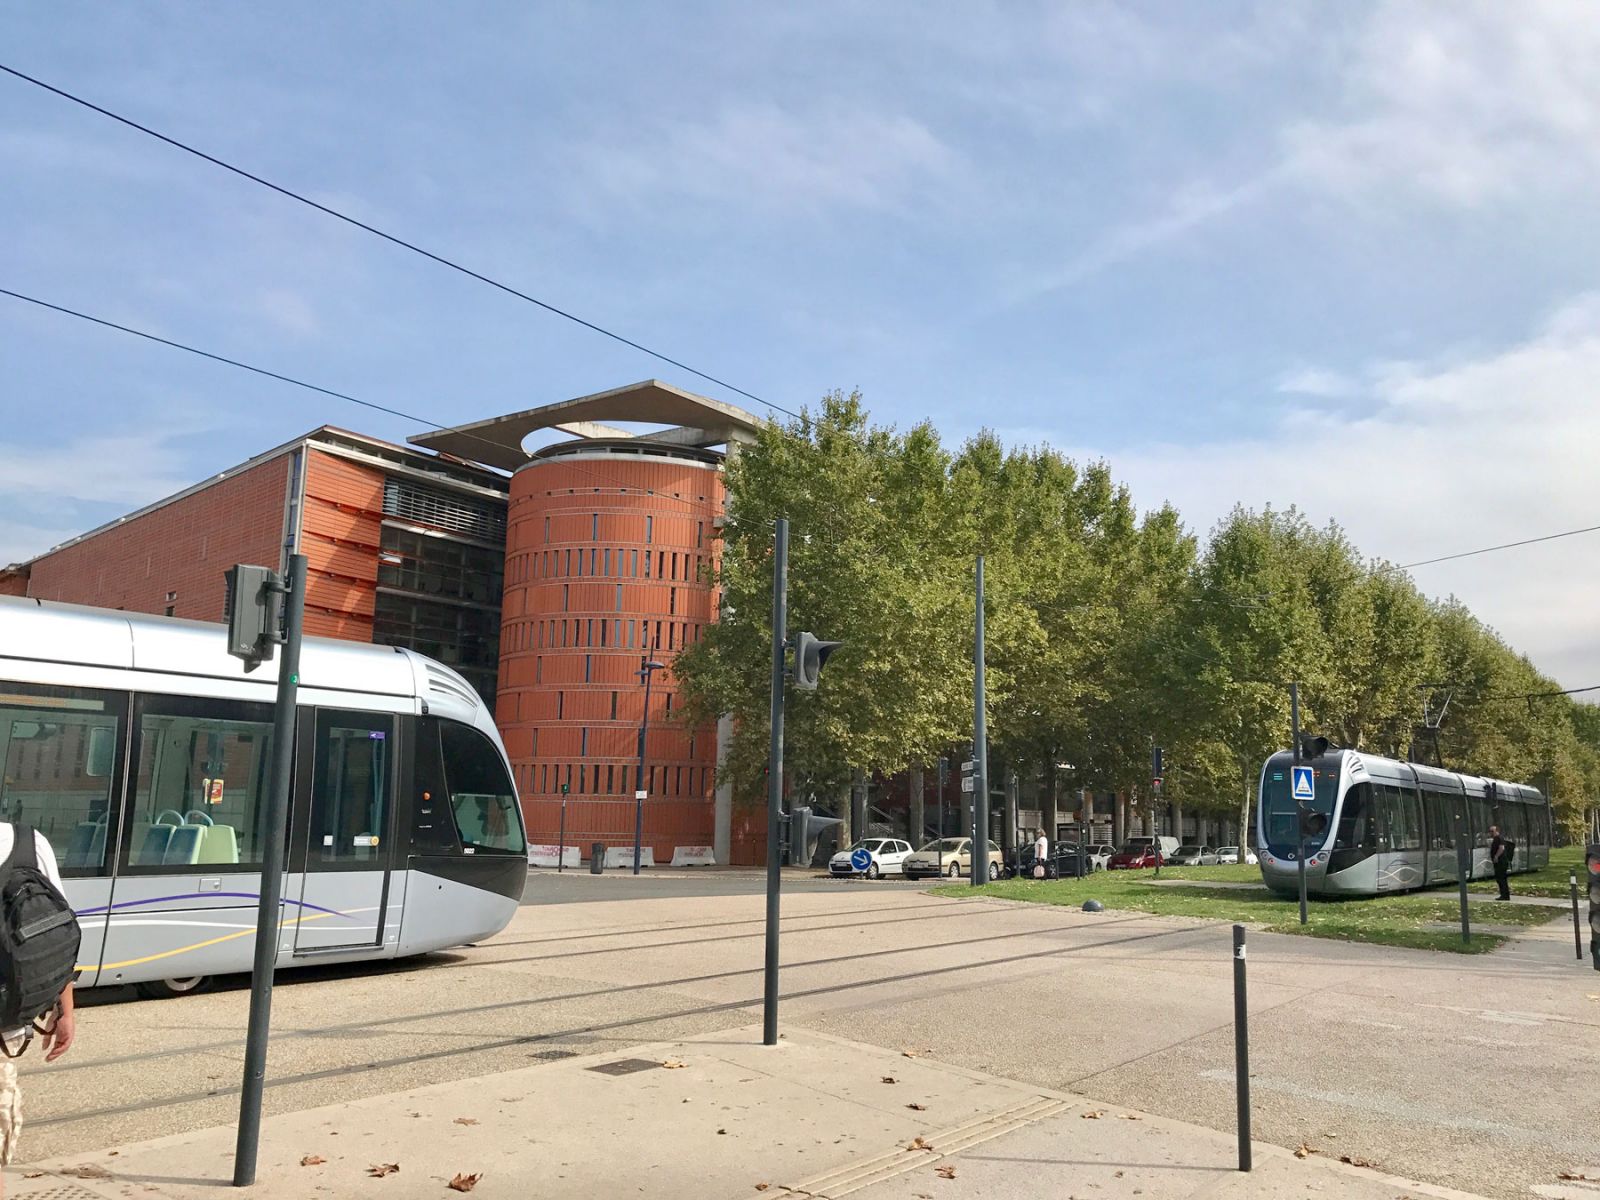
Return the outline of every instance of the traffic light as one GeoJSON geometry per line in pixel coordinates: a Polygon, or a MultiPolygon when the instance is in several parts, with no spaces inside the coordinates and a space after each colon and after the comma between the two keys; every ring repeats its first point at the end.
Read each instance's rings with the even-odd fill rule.
{"type": "Polygon", "coordinates": [[[275,646],[279,639],[279,613],[284,583],[277,574],[264,567],[240,564],[226,570],[225,617],[228,623],[227,653],[243,660],[247,671],[272,658],[275,646]]]}
{"type": "Polygon", "coordinates": [[[1308,761],[1319,759],[1327,753],[1331,745],[1330,740],[1325,736],[1301,735],[1301,759],[1308,761]]]}
{"type": "Polygon", "coordinates": [[[1600,844],[1589,844],[1586,854],[1589,906],[1589,923],[1591,932],[1590,945],[1592,964],[1595,970],[1600,971],[1600,844]]]}
{"type": "Polygon", "coordinates": [[[1319,838],[1325,834],[1328,827],[1328,815],[1302,807],[1299,815],[1301,838],[1308,840],[1319,838]]]}
{"type": "Polygon", "coordinates": [[[1153,796],[1158,797],[1162,794],[1163,786],[1163,749],[1158,746],[1153,748],[1152,755],[1152,784],[1151,791],[1153,796]]]}
{"type": "Polygon", "coordinates": [[[814,854],[816,841],[825,830],[841,824],[840,818],[818,817],[810,807],[797,805],[792,808],[789,818],[788,862],[792,866],[808,866],[814,854]]]}
{"type": "Polygon", "coordinates": [[[794,652],[793,687],[802,690],[816,690],[821,672],[829,657],[843,643],[818,639],[810,632],[798,632],[794,638],[794,652]]]}

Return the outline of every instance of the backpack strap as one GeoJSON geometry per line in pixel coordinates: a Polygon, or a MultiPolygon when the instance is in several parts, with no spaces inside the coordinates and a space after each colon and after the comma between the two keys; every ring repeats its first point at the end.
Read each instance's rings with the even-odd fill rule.
{"type": "MultiPolygon", "coordinates": [[[[9,855],[0,869],[0,891],[8,883],[15,867],[28,864],[24,855],[24,837],[28,839],[29,849],[33,850],[34,833],[31,826],[12,823],[14,838],[13,846],[9,855]]],[[[37,856],[35,852],[30,855],[36,862],[37,856]]]]}

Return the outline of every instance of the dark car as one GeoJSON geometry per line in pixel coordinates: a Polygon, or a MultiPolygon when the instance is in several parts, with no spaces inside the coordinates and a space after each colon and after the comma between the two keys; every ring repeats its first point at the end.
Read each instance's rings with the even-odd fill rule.
{"type": "Polygon", "coordinates": [[[1108,870],[1153,868],[1164,864],[1165,860],[1158,849],[1149,845],[1135,845],[1123,848],[1109,860],[1108,870]]]}
{"type": "MultiPolygon", "coordinates": [[[[1085,855],[1080,868],[1079,861],[1081,847],[1071,843],[1062,843],[1051,846],[1045,866],[1045,878],[1052,879],[1077,877],[1080,873],[1087,874],[1093,870],[1093,858],[1085,855]]],[[[1034,845],[1028,844],[1019,848],[1008,865],[1008,874],[1014,877],[1031,878],[1036,860],[1034,845]]]]}

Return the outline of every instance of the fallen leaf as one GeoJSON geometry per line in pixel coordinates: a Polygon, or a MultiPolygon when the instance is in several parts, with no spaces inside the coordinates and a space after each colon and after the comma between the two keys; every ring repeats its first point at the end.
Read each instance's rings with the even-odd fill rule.
{"type": "Polygon", "coordinates": [[[1089,1110],[1080,1114],[1081,1119],[1099,1119],[1104,1116],[1104,1110],[1089,1110]]]}
{"type": "Polygon", "coordinates": [[[118,1156],[121,1152],[118,1150],[111,1150],[107,1152],[109,1156],[118,1156]]]}
{"type": "Polygon", "coordinates": [[[1137,1121],[1142,1120],[1142,1116],[1138,1114],[1126,1113],[1117,1114],[1120,1120],[1121,1119],[1132,1121],[1137,1121]]]}
{"type": "Polygon", "coordinates": [[[480,1173],[466,1174],[458,1173],[446,1184],[449,1189],[464,1193],[473,1190],[481,1177],[480,1173]]]}
{"type": "Polygon", "coordinates": [[[476,1125],[480,1122],[476,1119],[467,1117],[459,1117],[454,1119],[454,1123],[463,1126],[471,1126],[476,1125]]]}
{"type": "Polygon", "coordinates": [[[726,1135],[727,1132],[726,1128],[720,1128],[716,1131],[718,1135],[726,1135]]]}
{"type": "Polygon", "coordinates": [[[320,1155],[308,1154],[303,1157],[300,1161],[301,1167],[310,1166],[321,1165],[325,1163],[326,1159],[320,1155]]]}
{"type": "Polygon", "coordinates": [[[948,1164],[936,1167],[936,1173],[941,1177],[945,1179],[954,1179],[956,1176],[956,1166],[948,1164]]]}
{"type": "Polygon", "coordinates": [[[1561,1181],[1581,1181],[1600,1182],[1600,1180],[1592,1179],[1586,1175],[1577,1173],[1565,1172],[1559,1172],[1557,1178],[1561,1181]]]}
{"type": "Polygon", "coordinates": [[[906,1145],[906,1150],[912,1150],[933,1151],[934,1147],[926,1141],[923,1136],[919,1135],[910,1143],[906,1145]]]}
{"type": "Polygon", "coordinates": [[[1125,1173],[1121,1170],[1117,1170],[1114,1174],[1114,1178],[1122,1178],[1125,1173]]]}
{"type": "Polygon", "coordinates": [[[914,1111],[925,1111],[927,1106],[913,1102],[906,1105],[907,1108],[914,1111]]]}
{"type": "Polygon", "coordinates": [[[94,1164],[86,1164],[75,1167],[65,1168],[61,1170],[60,1174],[72,1176],[82,1179],[112,1179],[111,1173],[104,1168],[94,1164]]]}
{"type": "Polygon", "coordinates": [[[46,1173],[41,1171],[23,1172],[23,1178],[28,1179],[34,1179],[43,1177],[46,1173]]]}
{"type": "Polygon", "coordinates": [[[754,1185],[756,1190],[761,1191],[767,1190],[771,1185],[766,1182],[759,1182],[754,1185]]]}
{"type": "Polygon", "coordinates": [[[687,1067],[686,1063],[676,1060],[669,1059],[662,1062],[662,1067],[666,1069],[681,1069],[687,1067]]]}
{"type": "Polygon", "coordinates": [[[1359,1157],[1347,1155],[1340,1155],[1340,1162],[1358,1167],[1375,1169],[1377,1164],[1359,1157]]]}
{"type": "Polygon", "coordinates": [[[895,1077],[886,1075],[881,1078],[882,1083],[887,1084],[895,1084],[899,1082],[895,1077]]]}
{"type": "Polygon", "coordinates": [[[1315,1153],[1315,1149],[1304,1142],[1293,1152],[1295,1157],[1302,1159],[1307,1158],[1310,1154],[1315,1153]]]}
{"type": "Polygon", "coordinates": [[[375,1164],[369,1167],[367,1173],[371,1177],[381,1178],[387,1176],[400,1170],[399,1164],[395,1163],[388,1163],[384,1164],[375,1164]]]}

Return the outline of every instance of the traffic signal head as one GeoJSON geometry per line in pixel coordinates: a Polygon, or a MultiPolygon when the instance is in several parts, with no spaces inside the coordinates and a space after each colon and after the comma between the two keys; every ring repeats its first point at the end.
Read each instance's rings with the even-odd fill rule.
{"type": "Polygon", "coordinates": [[[816,690],[822,669],[831,655],[843,643],[835,641],[826,641],[818,639],[809,632],[798,632],[794,640],[794,652],[793,686],[802,690],[816,690]]]}
{"type": "Polygon", "coordinates": [[[1308,839],[1320,838],[1326,833],[1328,826],[1328,815],[1323,813],[1303,808],[1300,812],[1300,829],[1302,837],[1308,839]]]}
{"type": "Polygon", "coordinates": [[[825,830],[841,824],[840,818],[818,817],[809,806],[793,806],[789,816],[788,864],[792,866],[808,866],[814,854],[816,841],[825,830]]]}
{"type": "Polygon", "coordinates": [[[252,670],[262,661],[271,659],[278,636],[281,581],[275,573],[264,567],[249,565],[237,565],[226,571],[225,614],[228,625],[227,653],[243,660],[247,670],[252,670]]]}
{"type": "Polygon", "coordinates": [[[1331,743],[1328,737],[1308,735],[1301,735],[1301,758],[1309,760],[1313,760],[1323,757],[1329,750],[1331,743]]]}

